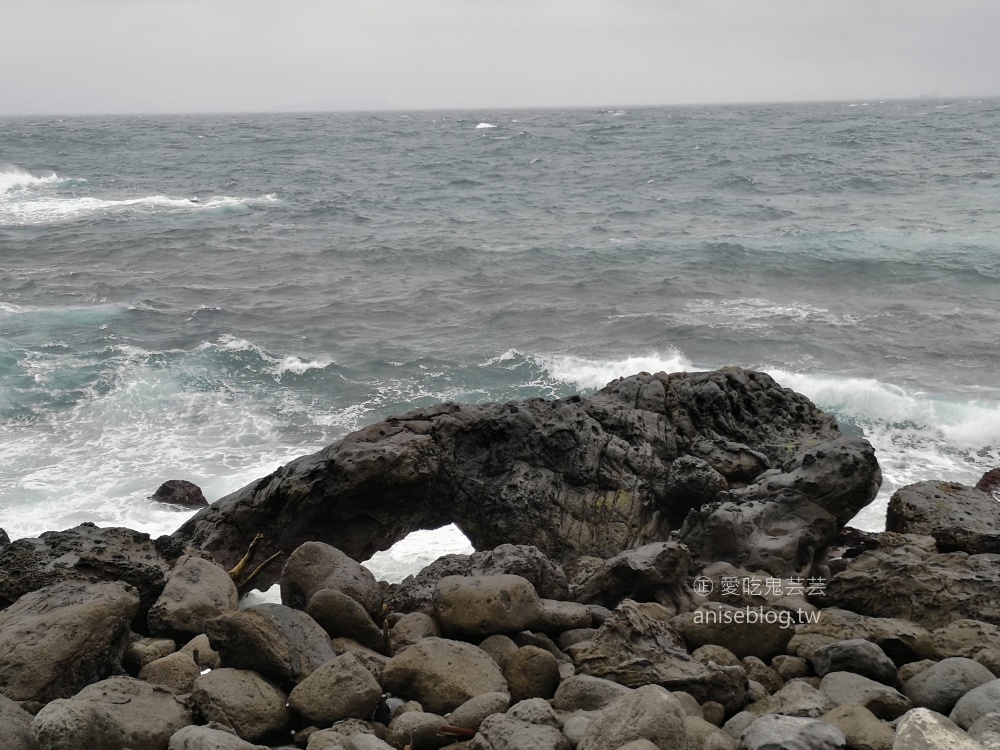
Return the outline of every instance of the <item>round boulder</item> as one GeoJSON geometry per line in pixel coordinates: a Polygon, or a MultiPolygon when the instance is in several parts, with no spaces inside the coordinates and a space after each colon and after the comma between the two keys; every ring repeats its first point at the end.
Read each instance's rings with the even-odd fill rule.
{"type": "Polygon", "coordinates": [[[205,719],[229,727],[245,740],[252,742],[261,742],[276,737],[289,726],[289,716],[286,706],[287,698],[284,692],[254,671],[224,668],[212,671],[200,676],[195,682],[192,698],[197,709],[205,719]]]}
{"type": "Polygon", "coordinates": [[[382,696],[381,686],[368,670],[351,653],[344,653],[318,668],[294,688],[288,697],[289,707],[308,722],[319,725],[328,725],[346,718],[365,719],[374,711],[382,696]]]}
{"type": "Polygon", "coordinates": [[[438,581],[433,597],[435,618],[446,635],[461,637],[480,637],[529,629],[540,621],[542,610],[540,599],[534,587],[527,579],[513,575],[478,575],[474,576],[446,576],[438,581]]]}
{"type": "Polygon", "coordinates": [[[510,693],[512,702],[516,703],[531,698],[552,698],[560,681],[559,666],[555,657],[547,650],[531,645],[521,647],[509,658],[503,671],[510,693]]]}

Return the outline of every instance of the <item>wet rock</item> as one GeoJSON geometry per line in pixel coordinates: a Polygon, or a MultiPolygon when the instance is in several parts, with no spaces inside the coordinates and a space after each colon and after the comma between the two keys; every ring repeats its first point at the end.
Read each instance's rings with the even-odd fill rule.
{"type": "Polygon", "coordinates": [[[114,677],[85,687],[71,699],[60,699],[50,702],[34,718],[32,728],[41,750],[123,750],[164,750],[175,731],[193,722],[192,714],[169,690],[127,677],[114,677]]]}
{"type": "MultiPolygon", "coordinates": [[[[175,535],[210,552],[227,568],[258,532],[267,533],[266,556],[282,549],[287,555],[307,539],[319,539],[360,560],[390,546],[413,530],[456,523],[480,550],[511,542],[534,546],[557,561],[575,554],[612,555],[665,537],[683,521],[686,504],[666,493],[670,464],[684,454],[702,458],[732,486],[753,481],[770,466],[781,466],[807,445],[814,448],[794,461],[784,489],[761,487],[761,499],[783,512],[822,521],[783,527],[792,538],[802,530],[810,539],[786,538],[784,548],[795,548],[796,564],[834,539],[841,517],[852,515],[875,495],[877,466],[868,460],[860,441],[816,449],[839,435],[833,418],[818,411],[809,400],[782,387],[763,374],[730,367],[720,372],[638,375],[616,381],[590,397],[472,405],[440,404],[371,425],[316,453],[296,460],[196,514],[175,535]],[[858,462],[844,461],[849,452],[858,462]],[[841,477],[832,485],[826,477],[841,477]]],[[[748,550],[763,547],[751,541],[726,548],[712,546],[722,538],[716,531],[695,534],[711,559],[743,558],[748,550]]],[[[777,530],[777,517],[766,514],[765,531],[777,530]]],[[[741,537],[740,526],[730,526],[732,536],[741,537]]]]}
{"type": "Polygon", "coordinates": [[[446,635],[461,637],[477,637],[514,632],[531,628],[541,619],[541,603],[536,591],[529,581],[518,576],[508,575],[484,575],[480,576],[449,576],[439,580],[434,595],[434,617],[446,635]]]}
{"type": "Polygon", "coordinates": [[[526,747],[535,750],[571,750],[569,740],[555,727],[533,724],[502,714],[495,714],[484,720],[470,746],[475,750],[521,750],[526,747]]]}
{"type": "Polygon", "coordinates": [[[251,744],[230,733],[205,726],[187,726],[177,731],[170,739],[168,750],[268,750],[264,746],[251,744]]]}
{"type": "Polygon", "coordinates": [[[85,685],[121,671],[121,661],[130,631],[130,622],[137,612],[139,602],[134,589],[123,583],[102,582],[90,584],[74,581],[64,581],[24,595],[14,604],[0,612],[0,693],[15,701],[47,701],[72,695],[85,685]]]}
{"type": "Polygon", "coordinates": [[[12,700],[0,695],[0,736],[4,741],[4,750],[39,750],[31,730],[32,716],[12,700]]]}
{"type": "Polygon", "coordinates": [[[961,697],[974,688],[997,679],[986,667],[970,659],[962,657],[955,657],[945,659],[930,666],[904,684],[902,690],[915,706],[928,708],[943,715],[948,715],[961,697]]]}
{"type": "Polygon", "coordinates": [[[970,738],[949,719],[926,708],[915,708],[908,712],[897,725],[893,750],[937,750],[942,747],[951,750],[982,750],[982,746],[970,738]]]}
{"type": "Polygon", "coordinates": [[[997,468],[986,471],[983,475],[977,482],[974,488],[991,496],[995,500],[1000,500],[1000,469],[997,468]]]}
{"type": "Polygon", "coordinates": [[[558,662],[551,653],[535,646],[523,646],[511,655],[503,670],[503,676],[507,682],[512,702],[516,703],[531,698],[551,699],[560,683],[558,662]]]}
{"type": "Polygon", "coordinates": [[[384,648],[384,634],[382,628],[375,623],[364,608],[354,598],[336,589],[321,589],[311,597],[305,611],[333,638],[342,637],[352,639],[371,649],[379,650],[384,648]]]}
{"type": "Polygon", "coordinates": [[[178,639],[188,639],[204,632],[206,622],[214,617],[237,610],[238,596],[236,587],[227,571],[210,561],[192,555],[179,558],[174,568],[168,575],[162,592],[150,610],[148,616],[150,631],[155,635],[169,636],[178,639]]]}
{"type": "Polygon", "coordinates": [[[151,662],[144,666],[138,674],[138,678],[156,685],[162,686],[178,694],[189,693],[200,673],[200,669],[188,653],[176,652],[151,662]]]}
{"type": "Polygon", "coordinates": [[[649,740],[661,750],[687,750],[687,734],[683,711],[679,703],[670,692],[657,685],[646,685],[618,699],[604,710],[590,723],[577,750],[615,750],[630,741],[641,739],[649,740]]]}
{"type": "Polygon", "coordinates": [[[832,699],[837,705],[852,704],[862,705],[880,719],[893,720],[913,707],[910,700],[893,688],[860,675],[849,672],[832,672],[823,677],[819,687],[820,691],[832,699]]]}
{"type": "Polygon", "coordinates": [[[485,651],[467,643],[438,638],[425,638],[391,658],[384,670],[382,684],[384,689],[396,696],[419,701],[427,711],[443,714],[455,709],[473,696],[494,692],[508,692],[506,682],[498,665],[485,651]]]}
{"type": "Polygon", "coordinates": [[[969,691],[958,700],[948,718],[963,729],[968,729],[977,720],[988,713],[995,711],[1000,702],[1000,678],[978,686],[969,691]]]}
{"type": "Polygon", "coordinates": [[[230,728],[243,739],[252,742],[263,742],[277,737],[289,726],[289,715],[286,708],[287,696],[282,690],[255,672],[248,670],[221,668],[202,675],[195,681],[192,699],[199,713],[208,721],[213,721],[230,728]]]}
{"type": "Polygon", "coordinates": [[[182,480],[166,480],[148,500],[186,508],[196,508],[207,507],[209,504],[200,487],[190,481],[182,480]]]}
{"type": "Polygon", "coordinates": [[[335,655],[328,636],[314,620],[304,613],[279,604],[263,604],[215,618],[207,623],[206,632],[213,648],[219,653],[222,664],[227,667],[256,671],[282,686],[292,687],[335,655]]]}
{"type": "Polygon", "coordinates": [[[863,639],[850,639],[818,648],[813,653],[812,661],[816,674],[822,677],[831,672],[846,671],[856,673],[890,686],[895,686],[897,679],[897,669],[892,660],[875,644],[863,639]]]}
{"type": "Polygon", "coordinates": [[[289,557],[281,573],[281,598],[283,604],[298,609],[305,609],[311,598],[320,590],[331,589],[340,591],[354,599],[374,618],[380,616],[382,603],[381,591],[371,572],[339,549],[323,542],[307,541],[296,548],[289,557]]]}
{"type": "Polygon", "coordinates": [[[699,701],[716,700],[734,713],[746,703],[746,677],[741,667],[720,667],[713,664],[701,664],[689,656],[679,635],[669,625],[669,613],[654,603],[639,604],[626,599],[599,629],[593,640],[571,647],[571,656],[578,673],[609,679],[630,687],[657,683],[671,690],[682,690],[695,696],[699,701]]]}
{"type": "Polygon", "coordinates": [[[772,714],[757,719],[742,733],[741,750],[843,750],[846,746],[846,739],[840,730],[820,720],[772,714]]]}
{"type": "Polygon", "coordinates": [[[334,658],[314,671],[294,688],[288,698],[289,707],[308,722],[319,725],[328,725],[346,718],[364,719],[371,715],[382,697],[382,691],[378,682],[352,654],[344,654],[334,658]]]}
{"type": "Polygon", "coordinates": [[[99,528],[90,522],[67,530],[46,532],[36,539],[19,539],[0,549],[0,608],[6,607],[23,594],[63,581],[95,582],[100,581],[126,582],[136,588],[139,596],[140,613],[145,613],[162,591],[172,558],[159,550],[176,551],[172,545],[151,540],[150,535],[123,528],[99,528]]]}

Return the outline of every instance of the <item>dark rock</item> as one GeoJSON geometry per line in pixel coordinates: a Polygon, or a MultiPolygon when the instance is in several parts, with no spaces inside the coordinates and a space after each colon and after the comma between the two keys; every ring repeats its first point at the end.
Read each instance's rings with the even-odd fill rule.
{"type": "Polygon", "coordinates": [[[68,530],[45,532],[37,539],[19,539],[0,549],[0,610],[25,593],[65,580],[82,581],[123,581],[138,589],[141,613],[145,613],[161,593],[171,562],[161,554],[149,535],[124,528],[99,528],[91,523],[85,523],[68,530]]]}
{"type": "Polygon", "coordinates": [[[393,655],[426,637],[441,637],[441,632],[433,618],[421,612],[414,612],[405,615],[394,624],[389,635],[389,652],[393,655]]]}
{"type": "Polygon", "coordinates": [[[184,556],[178,560],[173,570],[168,574],[164,589],[150,610],[147,618],[151,633],[186,640],[203,633],[207,620],[227,612],[237,610],[238,596],[236,587],[229,573],[211,561],[193,556],[184,556]]]}
{"type": "Polygon", "coordinates": [[[292,687],[335,655],[327,634],[314,620],[304,613],[279,604],[263,604],[214,618],[207,623],[206,631],[213,649],[219,652],[222,666],[256,671],[283,687],[292,687]]]}
{"type": "Polygon", "coordinates": [[[499,692],[479,694],[466,701],[448,715],[448,722],[454,726],[476,730],[488,716],[499,713],[505,713],[510,706],[511,697],[507,693],[499,692]]]}
{"type": "Polygon", "coordinates": [[[321,589],[311,597],[305,611],[333,638],[342,637],[352,639],[371,649],[381,650],[385,647],[384,634],[381,628],[374,623],[362,605],[349,595],[336,589],[321,589]]]}
{"type": "Polygon", "coordinates": [[[889,503],[886,517],[887,531],[903,534],[920,534],[933,536],[941,552],[962,551],[972,554],[1000,552],[1000,504],[989,493],[956,483],[932,480],[916,483],[901,488],[894,493],[889,503]]]}
{"type": "Polygon", "coordinates": [[[138,678],[149,683],[166,687],[178,695],[190,693],[193,685],[200,673],[200,668],[194,661],[189,653],[175,652],[148,663],[139,671],[138,678]]]}
{"type": "Polygon", "coordinates": [[[178,645],[170,639],[144,637],[133,633],[129,637],[122,659],[122,664],[131,676],[136,676],[146,664],[175,652],[178,645]]]}
{"type": "Polygon", "coordinates": [[[573,580],[571,596],[578,602],[591,604],[596,602],[613,608],[625,598],[637,601],[652,601],[681,610],[690,608],[691,597],[686,585],[690,555],[689,550],[683,545],[676,542],[657,542],[623,552],[584,572],[573,580]]]}
{"type": "Polygon", "coordinates": [[[298,609],[305,609],[311,598],[319,591],[325,589],[339,590],[357,601],[374,618],[381,614],[382,597],[381,590],[370,571],[340,550],[327,544],[309,541],[302,544],[291,554],[281,572],[280,580],[282,604],[298,609]]]}
{"type": "Polygon", "coordinates": [[[206,720],[230,729],[245,741],[258,742],[277,737],[286,730],[289,724],[289,715],[286,705],[289,697],[276,686],[254,671],[223,668],[211,671],[198,677],[194,684],[191,700],[201,716],[206,720]]]}
{"type": "Polygon", "coordinates": [[[0,528],[0,547],[6,546],[6,545],[10,544],[10,539],[6,531],[0,528]]]}
{"type": "Polygon", "coordinates": [[[541,616],[541,603],[536,591],[529,581],[519,576],[509,575],[482,575],[478,576],[449,576],[439,580],[434,593],[434,617],[446,635],[452,636],[481,638],[490,635],[514,632],[532,628],[539,623],[541,616]]]}
{"type": "Polygon", "coordinates": [[[826,562],[833,574],[838,573],[845,569],[849,562],[864,552],[878,548],[880,544],[880,534],[861,530],[846,525],[840,531],[828,550],[828,556],[826,562]]]}
{"type": "Polygon", "coordinates": [[[105,582],[91,584],[74,581],[64,581],[25,595],[0,614],[0,693],[13,700],[45,702],[70,696],[89,683],[122,671],[121,662],[130,631],[129,625],[138,608],[138,599],[133,589],[125,584],[105,582]]]}
{"type": "Polygon", "coordinates": [[[549,652],[536,646],[522,646],[508,659],[503,671],[513,703],[533,698],[551,699],[560,683],[559,667],[556,658],[549,652]]]}
{"type": "Polygon", "coordinates": [[[310,723],[323,726],[348,718],[364,719],[371,715],[379,703],[382,693],[379,683],[352,654],[342,654],[316,669],[293,689],[287,699],[291,709],[310,723]]]}
{"type": "MultiPolygon", "coordinates": [[[[918,545],[907,545],[888,552],[880,550],[863,553],[844,571],[831,578],[827,587],[827,598],[832,605],[864,615],[907,619],[926,628],[936,628],[958,619],[969,618],[1000,624],[1000,554],[933,553],[918,545]]],[[[883,646],[891,658],[896,658],[883,646]]]]}
{"type": "Polygon", "coordinates": [[[865,639],[849,639],[815,649],[812,660],[816,674],[822,677],[831,672],[844,671],[853,672],[887,685],[894,686],[897,680],[897,670],[895,665],[879,646],[865,639]]]}
{"type": "Polygon", "coordinates": [[[897,618],[871,617],[835,607],[824,608],[816,622],[798,625],[795,630],[797,634],[788,645],[790,649],[797,645],[795,641],[804,637],[817,636],[821,637],[807,653],[802,653],[801,642],[798,655],[812,659],[817,648],[834,643],[854,639],[865,639],[875,644],[898,666],[921,658],[921,642],[930,635],[927,630],[907,620],[897,618]]]}
{"type": "Polygon", "coordinates": [[[720,667],[714,664],[702,664],[689,656],[679,635],[669,625],[669,614],[659,605],[652,603],[639,604],[626,599],[601,627],[593,639],[570,648],[570,654],[579,673],[611,680],[630,687],[636,687],[647,684],[659,684],[670,690],[688,692],[701,702],[714,700],[724,705],[730,713],[739,710],[746,702],[746,678],[742,667],[720,667]]]}
{"type": "Polygon", "coordinates": [[[183,480],[168,480],[162,484],[149,499],[153,501],[188,508],[196,508],[207,507],[209,504],[200,487],[189,481],[183,480]]]}
{"type": "Polygon", "coordinates": [[[988,471],[980,478],[974,488],[991,496],[995,500],[1000,501],[1000,468],[996,468],[988,471]]]}
{"type": "Polygon", "coordinates": [[[994,675],[985,667],[977,662],[965,657],[952,657],[933,664],[903,684],[903,692],[912,702],[914,706],[924,707],[945,715],[949,714],[959,699],[972,689],[995,679],[994,675]]]}
{"type": "Polygon", "coordinates": [[[752,723],[742,734],[742,741],[740,747],[744,750],[843,750],[846,746],[846,739],[841,731],[831,725],[816,719],[795,717],[773,714],[761,717],[752,723]]]}
{"type": "MultiPolygon", "coordinates": [[[[488,549],[510,542],[535,546],[557,561],[579,553],[609,557],[645,543],[661,540],[682,522],[688,506],[672,498],[666,489],[671,462],[684,455],[702,458],[733,487],[753,482],[768,468],[788,464],[788,473],[774,476],[752,492],[762,503],[745,509],[765,533],[785,532],[780,554],[774,549],[763,555],[776,567],[800,569],[831,541],[842,524],[873,498],[881,477],[868,445],[860,439],[847,439],[817,447],[838,437],[835,420],[764,374],[731,368],[719,372],[639,375],[615,381],[591,397],[476,405],[440,404],[366,427],[312,456],[302,457],[199,512],[174,534],[210,552],[225,567],[230,567],[259,531],[266,536],[265,555],[291,551],[307,540],[323,540],[359,560],[385,549],[413,530],[456,523],[477,548],[488,549]],[[778,513],[798,519],[779,526],[778,513]]],[[[755,540],[725,545],[741,536],[742,518],[735,529],[712,511],[688,524],[688,536],[709,558],[743,562],[761,545],[755,540]]]]}

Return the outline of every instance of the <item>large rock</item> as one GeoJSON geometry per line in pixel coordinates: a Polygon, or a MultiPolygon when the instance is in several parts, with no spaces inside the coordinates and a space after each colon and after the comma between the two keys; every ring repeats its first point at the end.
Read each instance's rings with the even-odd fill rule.
{"type": "Polygon", "coordinates": [[[897,669],[893,662],[878,645],[862,638],[841,641],[817,648],[813,653],[812,660],[816,674],[822,677],[831,672],[844,671],[853,672],[893,687],[897,680],[897,669]]]}
{"type": "Polygon", "coordinates": [[[982,750],[982,746],[970,738],[951,720],[926,708],[915,708],[903,716],[897,727],[893,750],[982,750]]]}
{"type": "Polygon", "coordinates": [[[863,553],[848,568],[831,579],[827,587],[827,599],[834,605],[863,615],[905,619],[931,629],[943,626],[955,620],[969,618],[1000,624],[1000,554],[933,553],[918,544],[907,544],[888,551],[882,549],[863,553]]]}
{"type": "Polygon", "coordinates": [[[293,689],[288,698],[289,707],[309,723],[321,725],[328,725],[346,718],[366,719],[374,710],[382,697],[382,690],[377,680],[361,664],[354,655],[346,653],[336,657],[314,671],[293,689]]]}
{"type": "Polygon", "coordinates": [[[392,657],[384,669],[382,683],[385,690],[401,698],[419,701],[425,709],[434,713],[444,714],[456,708],[471,698],[484,693],[507,692],[507,684],[498,665],[485,651],[467,643],[439,638],[427,637],[392,657]]]}
{"type": "Polygon", "coordinates": [[[558,710],[573,712],[579,710],[590,711],[600,709],[630,692],[630,688],[613,681],[582,674],[578,674],[564,680],[559,684],[552,701],[552,706],[558,710]]]}
{"type": "Polygon", "coordinates": [[[124,528],[99,528],[90,522],[67,530],[45,532],[38,538],[19,539],[0,549],[0,610],[25,593],[62,581],[122,581],[135,587],[139,594],[141,612],[147,611],[161,592],[172,560],[183,554],[184,545],[165,536],[153,541],[149,535],[124,528]]]}
{"type": "Polygon", "coordinates": [[[369,570],[336,547],[319,542],[310,541],[302,544],[291,554],[281,572],[280,586],[282,603],[293,608],[305,609],[308,603],[317,592],[324,589],[338,590],[356,600],[374,618],[381,614],[382,595],[373,575],[369,570]]]}
{"type": "Polygon", "coordinates": [[[15,702],[4,696],[0,695],[0,736],[4,741],[4,750],[39,750],[31,730],[32,716],[15,702]]]}
{"type": "Polygon", "coordinates": [[[994,676],[986,667],[971,659],[962,657],[953,657],[937,662],[913,677],[903,685],[903,692],[912,702],[914,706],[927,708],[947,716],[960,698],[975,687],[994,680],[994,676]]]}
{"type": "Polygon", "coordinates": [[[656,542],[625,551],[607,560],[600,561],[593,570],[587,570],[573,579],[572,596],[577,602],[601,604],[612,608],[625,598],[637,601],[654,601],[681,610],[689,608],[691,597],[686,585],[690,556],[688,548],[676,542],[656,542]]]}
{"type": "Polygon", "coordinates": [[[783,652],[794,633],[795,622],[791,614],[764,607],[744,608],[713,602],[702,606],[694,611],[676,616],[671,621],[672,627],[680,633],[689,648],[694,649],[710,643],[724,647],[740,658],[755,656],[767,661],[783,652]]]}
{"type": "Polygon", "coordinates": [[[846,739],[840,730],[827,723],[813,719],[771,714],[757,719],[742,733],[741,750],[843,750],[846,746],[846,739]]]}
{"type": "Polygon", "coordinates": [[[480,575],[476,576],[449,576],[439,580],[434,595],[434,616],[446,635],[470,638],[480,638],[490,635],[514,632],[532,628],[541,620],[541,602],[536,591],[529,581],[519,576],[507,575],[480,575]]]}
{"type": "Polygon", "coordinates": [[[139,601],[134,589],[126,584],[106,582],[90,584],[76,581],[65,581],[22,596],[15,604],[0,612],[0,693],[14,700],[44,702],[73,695],[83,686],[122,671],[121,662],[130,631],[130,622],[138,610],[139,601]]]}
{"type": "Polygon", "coordinates": [[[535,750],[570,750],[571,746],[569,740],[553,727],[528,723],[504,714],[494,714],[484,720],[471,744],[472,750],[522,750],[528,748],[535,750]]]}
{"type": "Polygon", "coordinates": [[[976,721],[983,716],[996,710],[1000,702],[1000,679],[996,679],[973,688],[958,700],[949,717],[953,721],[963,729],[968,729],[976,721]]]}
{"type": "Polygon", "coordinates": [[[204,726],[187,726],[177,731],[171,738],[167,750],[268,750],[266,747],[249,743],[228,732],[204,726]]]}
{"type": "MultiPolygon", "coordinates": [[[[668,491],[671,464],[683,455],[705,460],[735,492],[772,467],[783,467],[754,489],[733,498],[749,503],[695,516],[686,526],[687,539],[705,556],[742,563],[759,555],[772,567],[799,570],[814,563],[843,523],[873,498],[881,478],[869,444],[857,438],[839,440],[836,422],[804,397],[780,386],[765,374],[730,367],[719,372],[641,374],[615,381],[590,397],[472,405],[440,404],[371,425],[310,456],[302,457],[199,512],[174,534],[208,551],[228,568],[259,532],[266,536],[264,554],[289,553],[307,540],[323,540],[359,560],[388,547],[413,530],[456,523],[479,550],[510,542],[533,545],[557,561],[577,553],[611,557],[623,550],[663,539],[682,523],[694,496],[706,498],[687,483],[676,497],[668,491]],[[765,549],[760,533],[771,539],[784,532],[781,544],[765,549]]],[[[265,573],[259,585],[267,585],[274,575],[265,573]]]]}
{"type": "Polygon", "coordinates": [[[659,684],[672,691],[686,691],[702,702],[712,700],[719,702],[730,712],[738,711],[746,702],[746,677],[742,667],[724,667],[698,662],[689,656],[680,637],[669,625],[669,611],[654,603],[640,604],[626,599],[599,629],[594,638],[570,648],[570,653],[578,673],[611,680],[630,687],[636,687],[647,684],[659,684]]]}
{"type": "Polygon", "coordinates": [[[216,616],[236,610],[239,598],[236,587],[229,573],[213,562],[194,556],[184,556],[178,560],[173,570],[169,573],[163,591],[147,615],[151,633],[187,640],[204,632],[206,622],[216,616]]]}
{"type": "Polygon", "coordinates": [[[818,718],[836,707],[837,703],[830,697],[803,681],[794,681],[787,684],[774,694],[751,704],[747,707],[747,711],[756,715],[775,714],[804,718],[818,718]]]}
{"type": "Polygon", "coordinates": [[[962,551],[972,553],[1000,553],[1000,504],[988,493],[975,488],[952,482],[931,480],[905,486],[896,491],[889,501],[886,517],[886,530],[890,532],[930,535],[935,538],[941,551],[962,551]]]}
{"type": "Polygon", "coordinates": [[[859,705],[846,704],[837,707],[820,717],[821,720],[837,728],[845,735],[849,750],[891,750],[895,734],[888,724],[881,721],[865,708],[859,705]]]}
{"type": "Polygon", "coordinates": [[[334,657],[334,651],[326,632],[305,613],[277,604],[263,604],[214,618],[208,622],[206,629],[212,648],[218,652],[223,666],[232,668],[254,670],[285,688],[294,686],[317,668],[334,657]]]}
{"type": "Polygon", "coordinates": [[[831,672],[822,678],[819,689],[838,705],[855,704],[863,706],[880,719],[893,720],[910,709],[912,705],[908,698],[893,688],[853,672],[831,672]]]}
{"type": "Polygon", "coordinates": [[[688,750],[688,741],[683,709],[677,699],[668,690],[655,685],[646,685],[618,699],[604,710],[591,722],[578,746],[578,750],[616,750],[630,741],[641,739],[648,740],[661,750],[688,750]]]}
{"type": "Polygon", "coordinates": [[[149,499],[155,502],[159,502],[184,508],[200,508],[210,505],[199,486],[187,480],[166,480],[149,499]]]}
{"type": "Polygon", "coordinates": [[[196,679],[192,695],[192,701],[204,719],[231,728],[239,737],[252,742],[259,742],[278,737],[287,727],[290,719],[286,704],[289,697],[276,686],[254,671],[223,668],[210,671],[196,679]]]}
{"type": "Polygon", "coordinates": [[[548,651],[540,647],[528,645],[520,648],[508,659],[503,670],[513,702],[534,698],[551,699],[560,683],[559,665],[555,657],[548,651]]]}
{"type": "Polygon", "coordinates": [[[812,658],[820,647],[853,639],[865,639],[875,644],[896,664],[900,665],[919,659],[921,651],[920,642],[929,636],[929,631],[905,619],[886,617],[870,617],[836,607],[829,607],[822,610],[822,615],[814,622],[796,626],[796,635],[789,644],[790,651],[804,658],[812,658]],[[803,638],[815,638],[812,646],[803,653],[801,648],[794,652],[793,647],[803,643],[803,638]]]}
{"type": "Polygon", "coordinates": [[[333,638],[348,638],[356,641],[371,649],[379,650],[385,648],[385,638],[383,630],[375,623],[362,605],[349,595],[336,589],[321,589],[310,598],[305,612],[311,617],[333,638]]]}
{"type": "Polygon", "coordinates": [[[190,710],[169,690],[127,677],[115,677],[90,685],[71,698],[52,701],[35,716],[32,727],[41,750],[123,750],[166,750],[171,737],[177,730],[194,722],[190,710]]]}

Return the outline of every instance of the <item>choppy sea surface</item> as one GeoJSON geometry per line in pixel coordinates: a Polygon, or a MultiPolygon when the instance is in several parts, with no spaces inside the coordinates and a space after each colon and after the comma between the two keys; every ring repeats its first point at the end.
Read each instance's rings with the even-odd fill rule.
{"type": "MultiPolygon", "coordinates": [[[[972,484],[1000,458],[1000,100],[921,100],[614,110],[564,110],[0,119],[0,525],[14,538],[88,521],[166,534],[188,516],[146,500],[166,478],[189,478],[213,500],[367,423],[438,400],[480,401],[569,395],[639,371],[708,369],[733,364],[763,369],[870,437],[885,473],[883,492],[854,524],[877,530],[894,487],[938,477],[972,484]]],[[[417,537],[372,563],[389,578],[467,542],[454,529],[417,537]]]]}

